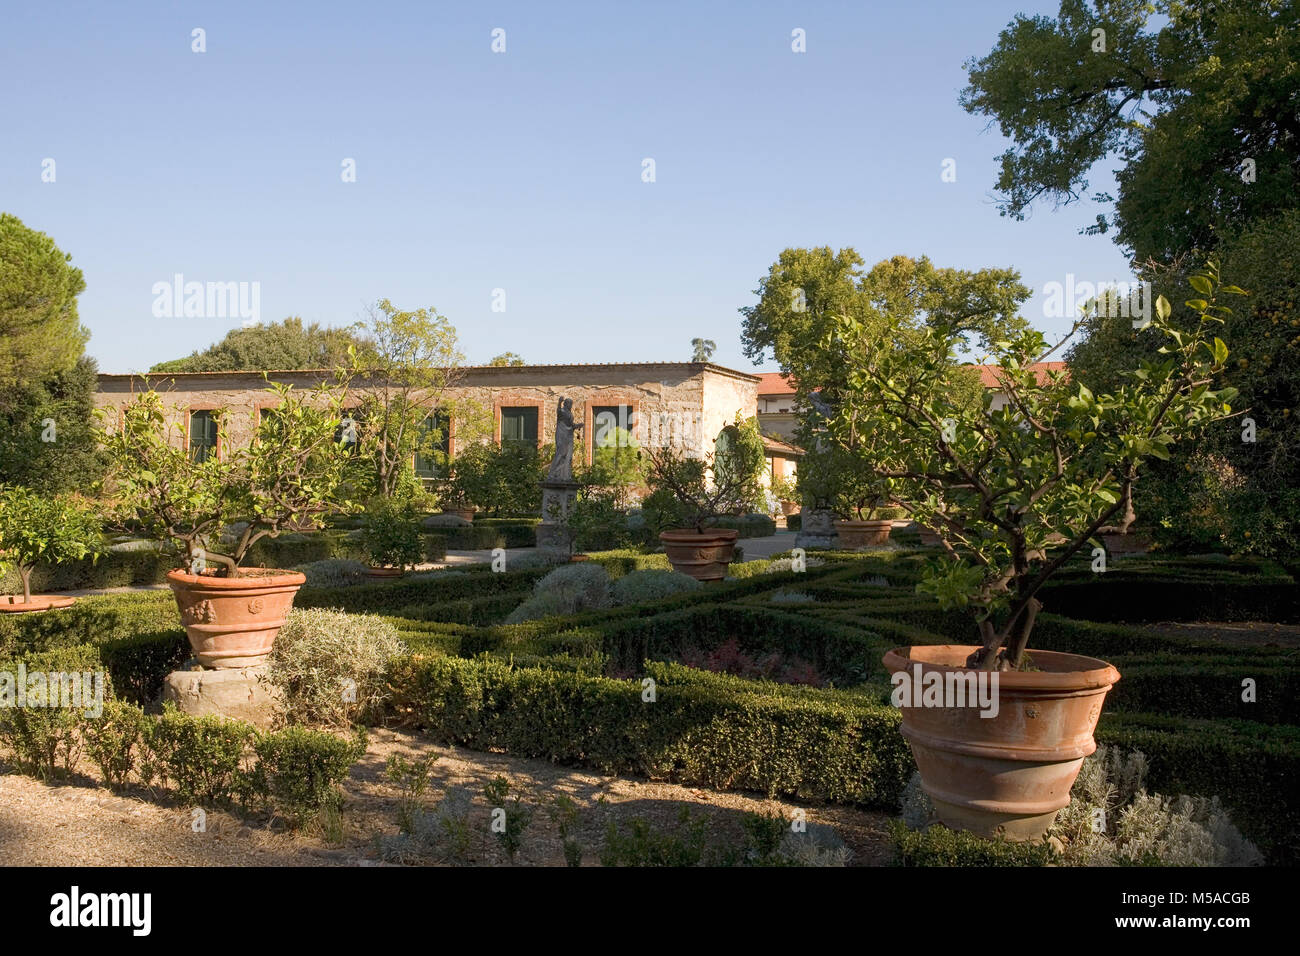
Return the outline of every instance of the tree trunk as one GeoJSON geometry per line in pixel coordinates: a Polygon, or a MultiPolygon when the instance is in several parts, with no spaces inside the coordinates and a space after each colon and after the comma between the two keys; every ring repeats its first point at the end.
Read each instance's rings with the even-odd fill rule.
{"type": "Polygon", "coordinates": [[[30,577],[33,570],[32,566],[25,567],[21,566],[18,568],[23,590],[23,603],[30,603],[31,597],[30,577]]]}

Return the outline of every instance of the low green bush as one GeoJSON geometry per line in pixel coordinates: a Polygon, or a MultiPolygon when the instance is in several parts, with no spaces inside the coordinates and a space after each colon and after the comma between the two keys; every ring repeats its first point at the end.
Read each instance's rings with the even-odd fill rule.
{"type": "Polygon", "coordinates": [[[322,731],[292,727],[273,733],[256,735],[253,744],[256,761],[251,789],[262,796],[297,829],[321,813],[337,810],[342,800],[341,782],[348,777],[351,767],[364,755],[367,745],[365,731],[360,731],[353,739],[345,739],[322,731]]]}
{"type": "Polygon", "coordinates": [[[160,717],[151,723],[145,735],[145,750],[138,771],[146,783],[158,780],[172,790],[177,800],[188,806],[229,806],[236,800],[247,804],[254,795],[251,785],[253,767],[250,757],[257,730],[250,724],[209,715],[197,717],[182,713],[168,703],[160,717]]]}
{"type": "Polygon", "coordinates": [[[99,719],[84,721],[83,734],[87,754],[100,770],[107,785],[114,788],[124,786],[138,767],[152,721],[141,708],[129,703],[115,700],[106,702],[104,712],[99,719]]]}
{"type": "Polygon", "coordinates": [[[955,831],[938,824],[921,831],[910,830],[901,820],[891,820],[889,824],[889,836],[895,852],[894,865],[904,867],[992,867],[1043,866],[1052,862],[1052,850],[1044,843],[1015,843],[1003,840],[984,839],[964,831],[955,831]]]}
{"type": "Polygon", "coordinates": [[[105,672],[96,649],[88,645],[27,654],[0,662],[0,743],[18,771],[46,779],[66,776],[75,764],[81,748],[80,724],[89,716],[94,716],[112,694],[111,679],[105,672]]]}

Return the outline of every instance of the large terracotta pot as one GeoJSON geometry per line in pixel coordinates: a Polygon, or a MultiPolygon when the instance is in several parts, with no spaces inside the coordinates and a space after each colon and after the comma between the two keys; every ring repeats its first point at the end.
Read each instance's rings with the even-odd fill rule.
{"type": "Polygon", "coordinates": [[[1151,545],[1151,541],[1142,535],[1109,531],[1099,533],[1106,551],[1112,557],[1147,553],[1151,545]]]}
{"type": "MultiPolygon", "coordinates": [[[[996,716],[982,717],[980,706],[902,706],[902,734],[909,742],[926,790],[941,821],[949,827],[1019,841],[1040,839],[1070,800],[1070,790],[1084,758],[1096,750],[1093,734],[1107,692],[1120,676],[1115,667],[1098,659],[1058,652],[1028,651],[1036,671],[998,672],[996,716]]],[[[973,646],[941,645],[893,648],[882,658],[891,675],[902,672],[915,683],[918,665],[920,682],[933,672],[946,682],[949,675],[982,673],[965,665],[966,658],[977,649],[973,646]]]]}
{"type": "Polygon", "coordinates": [[[780,504],[782,515],[787,516],[801,512],[801,507],[798,502],[788,501],[781,501],[780,504]]]}
{"type": "Polygon", "coordinates": [[[443,514],[459,517],[469,522],[473,522],[475,511],[474,507],[458,507],[446,506],[441,509],[443,514]]]}
{"type": "Polygon", "coordinates": [[[883,545],[888,541],[892,527],[892,521],[888,519],[862,520],[849,520],[839,519],[834,522],[839,546],[846,549],[852,549],[883,545]]]}
{"type": "Polygon", "coordinates": [[[659,536],[664,545],[668,559],[673,569],[702,581],[716,581],[726,577],[727,567],[733,559],[735,546],[740,531],[734,529],[711,529],[701,533],[691,529],[662,531],[659,536]]]}
{"type": "Polygon", "coordinates": [[[303,573],[277,570],[247,569],[239,577],[229,578],[209,574],[195,575],[183,570],[171,570],[166,576],[176,598],[182,621],[197,659],[202,666],[213,668],[239,668],[264,663],[271,650],[274,639],[285,622],[296,593],[306,580],[303,573]]]}
{"type": "Polygon", "coordinates": [[[367,570],[367,576],[374,579],[382,579],[386,580],[399,578],[403,576],[405,572],[403,568],[387,566],[370,566],[367,570]]]}

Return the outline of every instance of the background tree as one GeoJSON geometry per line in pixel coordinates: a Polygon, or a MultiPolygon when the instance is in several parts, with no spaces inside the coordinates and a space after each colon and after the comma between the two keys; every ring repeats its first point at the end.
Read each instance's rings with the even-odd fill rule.
{"type": "Polygon", "coordinates": [[[517,367],[525,365],[524,359],[516,353],[508,351],[495,356],[489,361],[488,365],[492,367],[517,367]]]}
{"type": "Polygon", "coordinates": [[[349,348],[355,348],[364,361],[371,352],[370,344],[356,326],[345,328],[324,328],[318,322],[305,325],[300,317],[290,317],[276,323],[229,330],[223,339],[201,352],[196,351],[186,358],[165,361],[154,366],[152,372],[184,372],[301,370],[332,369],[350,365],[349,348]]]}
{"type": "Polygon", "coordinates": [[[432,309],[401,311],[385,298],[368,309],[364,329],[370,341],[366,355],[359,360],[364,363],[364,383],[368,386],[356,415],[361,445],[373,467],[374,493],[391,497],[402,485],[412,486],[412,462],[418,448],[439,445],[444,437],[439,426],[426,424],[435,411],[448,405],[446,392],[458,379],[463,356],[459,349],[456,330],[447,319],[432,309]]]}
{"type": "Polygon", "coordinates": [[[0,343],[0,411],[15,402],[22,390],[70,371],[81,355],[90,333],[80,324],[76,298],[86,288],[82,271],[70,265],[70,255],[63,253],[49,236],[26,227],[18,218],[6,213],[0,215],[0,343]]]}
{"type": "MultiPolygon", "coordinates": [[[[1300,7],[1290,0],[1062,0],[1057,18],[1016,15],[987,56],[967,62],[970,83],[960,98],[965,109],[994,121],[1013,145],[1001,156],[1001,212],[1021,220],[1039,198],[1070,204],[1087,192],[1092,167],[1109,156],[1120,160],[1113,211],[1100,213],[1090,232],[1116,231],[1115,238],[1137,261],[1173,259],[1185,251],[1214,249],[1225,231],[1300,204],[1300,121],[1295,104],[1300,91],[1300,7]],[[1253,175],[1244,176],[1246,160],[1253,162],[1253,175]]],[[[1099,192],[1094,199],[1109,204],[1113,197],[1099,192]]]]}
{"type": "Polygon", "coordinates": [[[700,338],[692,338],[691,343],[693,352],[692,357],[692,362],[700,363],[709,362],[716,349],[716,343],[712,340],[700,338]]]}
{"type": "Polygon", "coordinates": [[[83,356],[72,368],[11,392],[9,404],[0,410],[0,482],[22,485],[42,494],[92,490],[102,475],[105,463],[98,448],[94,416],[94,399],[97,389],[97,365],[91,357],[83,356]]]}

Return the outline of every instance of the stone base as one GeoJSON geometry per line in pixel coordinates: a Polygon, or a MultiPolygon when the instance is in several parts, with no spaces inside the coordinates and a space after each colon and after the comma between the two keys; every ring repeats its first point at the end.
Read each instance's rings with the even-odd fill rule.
{"type": "Polygon", "coordinates": [[[795,546],[802,548],[823,548],[832,549],[838,546],[838,537],[834,523],[835,519],[833,512],[824,508],[810,508],[804,505],[800,512],[801,517],[800,530],[797,534],[795,546]]]}
{"type": "Polygon", "coordinates": [[[270,727],[281,709],[279,696],[265,679],[270,666],[263,664],[258,666],[224,669],[178,670],[166,676],[161,700],[174,703],[179,710],[193,716],[215,715],[224,718],[242,720],[262,728],[270,727]]]}
{"type": "Polygon", "coordinates": [[[543,493],[542,510],[542,522],[536,527],[537,548],[548,552],[570,554],[573,546],[573,535],[566,524],[576,502],[576,493],[581,486],[578,482],[542,480],[541,485],[543,493]]]}
{"type": "Polygon", "coordinates": [[[838,539],[836,535],[811,534],[800,531],[796,534],[795,547],[806,549],[814,548],[833,549],[838,548],[838,539]]]}

